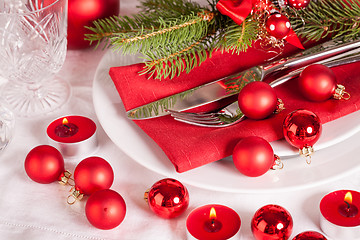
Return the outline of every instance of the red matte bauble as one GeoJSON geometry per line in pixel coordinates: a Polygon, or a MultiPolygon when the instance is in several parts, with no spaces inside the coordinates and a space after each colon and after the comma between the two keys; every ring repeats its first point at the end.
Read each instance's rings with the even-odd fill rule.
{"type": "Polygon", "coordinates": [[[313,231],[305,231],[307,232],[303,232],[297,235],[292,239],[295,240],[326,240],[328,239],[321,234],[317,232],[313,231]]]}
{"type": "Polygon", "coordinates": [[[255,239],[260,240],[285,240],[289,239],[293,229],[293,220],[289,212],[284,208],[280,206],[276,205],[267,205],[257,210],[251,222],[251,229],[255,239]]]}
{"type": "Polygon", "coordinates": [[[67,35],[69,49],[79,49],[86,48],[90,46],[89,41],[84,40],[84,34],[93,33],[93,32],[85,28],[85,26],[93,26],[92,22],[95,20],[104,18],[119,14],[119,0],[69,0],[68,3],[68,37],[67,35]]]}
{"type": "Polygon", "coordinates": [[[275,111],[277,104],[277,97],[275,91],[268,83],[255,81],[247,84],[240,92],[238,96],[238,101],[239,107],[242,112],[246,117],[251,119],[258,120],[263,119],[269,116],[275,111]]]}
{"type": "Polygon", "coordinates": [[[146,194],[146,198],[149,206],[152,211],[157,215],[165,219],[174,218],[180,215],[185,212],[188,207],[189,203],[189,195],[187,190],[185,186],[177,180],[169,178],[167,178],[159,181],[154,184],[153,185],[146,194]]]}
{"type": "Polygon", "coordinates": [[[113,183],[114,175],[113,170],[111,166],[107,161],[102,158],[98,157],[90,157],[81,161],[76,167],[74,173],[74,180],[76,188],[80,190],[80,192],[86,195],[89,195],[97,191],[104,189],[109,189],[113,183]]]}
{"type": "Polygon", "coordinates": [[[298,79],[298,86],[300,91],[305,98],[312,101],[318,101],[316,102],[324,101],[330,99],[334,95],[337,84],[335,75],[332,70],[328,67],[324,65],[320,64],[314,64],[305,68],[301,73],[298,79]]]}
{"type": "Polygon", "coordinates": [[[311,0],[287,0],[289,6],[295,9],[301,9],[306,8],[309,4],[311,0]]]}
{"type": "Polygon", "coordinates": [[[58,180],[61,175],[65,171],[64,166],[64,160],[60,152],[55,148],[51,146],[47,145],[41,145],[32,149],[26,156],[24,166],[25,166],[25,170],[27,174],[33,181],[44,184],[51,183],[58,180]]]}
{"type": "Polygon", "coordinates": [[[287,115],[284,120],[283,127],[283,133],[286,141],[293,146],[299,149],[301,149],[312,146],[317,142],[321,134],[322,129],[322,125],[318,116],[314,113],[308,110],[295,110],[287,115]]]}
{"type": "Polygon", "coordinates": [[[97,228],[105,230],[112,229],[116,227],[123,221],[126,214],[126,205],[124,200],[120,194],[110,189],[105,189],[96,192],[89,197],[86,203],[85,210],[86,216],[88,220],[91,224],[97,228]]]}
{"type": "Polygon", "coordinates": [[[260,137],[255,136],[251,136],[242,139],[238,142],[233,151],[233,161],[237,169],[243,174],[247,176],[254,177],[260,176],[266,173],[274,164],[274,153],[272,148],[268,141],[260,137]]]}
{"type": "Polygon", "coordinates": [[[269,34],[274,37],[278,39],[281,39],[285,37],[289,32],[291,28],[291,25],[289,19],[285,16],[279,13],[276,13],[269,16],[266,21],[266,29],[269,34]]]}

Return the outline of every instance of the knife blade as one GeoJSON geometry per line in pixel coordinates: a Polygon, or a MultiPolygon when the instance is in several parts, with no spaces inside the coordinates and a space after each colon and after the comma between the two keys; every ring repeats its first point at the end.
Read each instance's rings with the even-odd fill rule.
{"type": "Polygon", "coordinates": [[[143,120],[168,115],[167,109],[178,111],[184,111],[205,105],[237,94],[243,86],[252,81],[262,81],[268,76],[276,75],[278,78],[290,72],[285,70],[295,70],[310,64],[320,61],[326,62],[326,58],[337,58],[336,54],[345,53],[354,49],[360,48],[360,39],[349,43],[340,43],[335,40],[331,40],[304,51],[301,56],[298,54],[294,56],[267,64],[253,67],[236,74],[229,76],[220,79],[158,100],[127,111],[127,118],[134,120],[143,120]]]}

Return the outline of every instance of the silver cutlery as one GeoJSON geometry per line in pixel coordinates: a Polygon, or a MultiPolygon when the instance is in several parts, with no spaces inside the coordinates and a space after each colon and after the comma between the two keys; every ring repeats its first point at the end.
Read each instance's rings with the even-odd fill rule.
{"type": "MultiPolygon", "coordinates": [[[[246,118],[240,111],[237,100],[229,105],[215,112],[205,113],[198,113],[182,112],[171,110],[167,110],[175,120],[185,123],[202,127],[226,127],[231,126],[240,122],[246,118]]],[[[333,67],[355,62],[360,60],[360,55],[357,54],[353,56],[349,56],[336,60],[329,62],[324,62],[323,64],[329,67],[333,67]]],[[[295,77],[300,74],[301,70],[300,69],[296,71],[277,79],[270,83],[270,86],[274,87],[287,81],[295,77]]]]}
{"type": "Polygon", "coordinates": [[[127,111],[127,118],[134,120],[140,120],[163,116],[169,114],[168,109],[175,111],[184,111],[211,103],[237,94],[244,85],[252,81],[262,81],[271,76],[280,77],[288,72],[305,66],[318,61],[332,57],[337,57],[337,55],[360,47],[360,40],[358,40],[353,42],[342,44],[335,41],[331,41],[318,45],[292,57],[284,59],[263,65],[253,67],[241,72],[194,88],[180,93],[169,96],[153,102],[127,111]]]}

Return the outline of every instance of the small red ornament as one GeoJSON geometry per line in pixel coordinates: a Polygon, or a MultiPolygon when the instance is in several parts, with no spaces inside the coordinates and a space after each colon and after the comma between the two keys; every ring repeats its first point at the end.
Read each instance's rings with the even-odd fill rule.
{"type": "Polygon", "coordinates": [[[145,193],[144,197],[147,201],[150,208],[154,213],[163,218],[167,219],[176,217],[182,214],[187,208],[189,204],[189,195],[187,190],[185,186],[177,180],[169,178],[161,180],[157,182],[145,193]]]}
{"type": "Polygon", "coordinates": [[[274,37],[278,39],[282,39],[287,36],[290,31],[291,27],[291,25],[289,19],[285,16],[279,13],[274,13],[269,16],[266,21],[266,29],[269,34],[274,37]]]}
{"type": "Polygon", "coordinates": [[[97,228],[105,230],[112,229],[118,226],[123,220],[126,214],[126,205],[124,200],[120,194],[110,189],[104,189],[99,191],[98,191],[91,195],[88,199],[86,203],[85,210],[86,216],[88,220],[91,224],[97,228]]]}
{"type": "Polygon", "coordinates": [[[285,240],[289,239],[293,229],[293,220],[290,214],[287,210],[280,206],[276,205],[266,205],[258,210],[253,217],[251,224],[251,229],[254,236],[257,240],[271,240],[269,239],[278,240],[285,240]]]}
{"type": "Polygon", "coordinates": [[[337,85],[336,77],[332,70],[328,67],[324,65],[320,64],[314,64],[305,68],[301,73],[299,77],[298,82],[299,89],[303,96],[309,100],[318,102],[327,100],[332,97],[336,99],[349,99],[350,95],[344,91],[346,89],[341,85],[337,85]]]}
{"type": "Polygon", "coordinates": [[[51,183],[60,179],[62,175],[65,171],[64,166],[64,160],[60,152],[55,148],[51,146],[47,145],[41,145],[32,149],[27,155],[25,159],[25,163],[24,164],[27,175],[34,181],[40,183],[46,184],[51,183]]]}
{"type": "Polygon", "coordinates": [[[267,117],[273,113],[276,109],[277,103],[277,97],[275,91],[268,83],[255,81],[248,84],[241,90],[238,96],[238,101],[239,107],[243,114],[247,117],[251,119],[258,120],[263,119],[267,117]]]}
{"type": "Polygon", "coordinates": [[[90,157],[81,161],[76,167],[74,173],[74,180],[76,189],[82,193],[86,195],[90,195],[95,192],[104,189],[109,189],[113,183],[114,175],[113,170],[111,166],[107,161],[100,157],[90,157]]]}
{"type": "Polygon", "coordinates": [[[260,137],[254,136],[250,136],[242,139],[238,142],[233,151],[233,161],[237,169],[243,174],[247,176],[254,177],[260,176],[264,174],[271,168],[275,166],[280,164],[276,163],[277,157],[274,157],[274,153],[272,148],[268,141],[260,137]]]}
{"type": "Polygon", "coordinates": [[[321,234],[317,232],[313,231],[305,231],[307,232],[303,232],[297,235],[292,239],[295,240],[326,240],[328,239],[321,234]]]}
{"type": "Polygon", "coordinates": [[[69,0],[68,5],[68,37],[67,35],[69,49],[79,49],[86,48],[90,46],[89,41],[84,40],[85,37],[84,34],[93,33],[93,32],[85,28],[85,26],[93,26],[92,22],[95,20],[104,18],[119,14],[119,0],[69,0]]]}
{"type": "Polygon", "coordinates": [[[289,6],[295,9],[301,9],[306,8],[309,4],[311,0],[287,0],[289,6]]]}
{"type": "Polygon", "coordinates": [[[303,155],[307,157],[311,155],[313,151],[313,146],[318,140],[321,134],[322,126],[319,117],[314,113],[308,110],[295,110],[287,115],[284,121],[283,126],[283,133],[286,141],[293,146],[299,149],[301,155],[303,155]]]}

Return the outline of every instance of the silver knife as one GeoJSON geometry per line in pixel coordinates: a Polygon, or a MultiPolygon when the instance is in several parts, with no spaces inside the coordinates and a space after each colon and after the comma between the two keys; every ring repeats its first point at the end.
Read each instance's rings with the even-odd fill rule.
{"type": "Polygon", "coordinates": [[[134,120],[141,120],[168,115],[167,109],[178,111],[184,111],[211,103],[237,94],[243,86],[252,81],[261,81],[271,76],[282,77],[279,75],[284,75],[289,73],[289,71],[295,70],[308,65],[328,58],[332,60],[339,58],[349,51],[360,47],[360,39],[349,43],[343,43],[333,40],[316,46],[294,56],[267,64],[253,67],[239,73],[229,76],[220,79],[167,97],[158,100],[141,106],[127,111],[127,118],[134,120]],[[345,53],[340,56],[336,56],[341,53],[345,53]]]}

